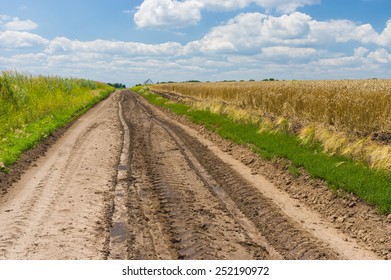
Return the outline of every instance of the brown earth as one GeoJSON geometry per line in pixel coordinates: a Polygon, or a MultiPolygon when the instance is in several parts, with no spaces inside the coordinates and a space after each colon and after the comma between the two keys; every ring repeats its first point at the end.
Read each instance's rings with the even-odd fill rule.
{"type": "Polygon", "coordinates": [[[160,111],[128,90],[113,94],[80,118],[39,158],[35,155],[9,175],[2,175],[0,185],[4,191],[0,201],[0,259],[377,259],[391,257],[390,224],[386,217],[378,215],[373,209],[350,195],[338,195],[327,190],[322,182],[315,181],[304,175],[296,179],[286,171],[283,162],[271,163],[264,162],[244,147],[232,144],[205,130],[167,112],[160,111]]]}

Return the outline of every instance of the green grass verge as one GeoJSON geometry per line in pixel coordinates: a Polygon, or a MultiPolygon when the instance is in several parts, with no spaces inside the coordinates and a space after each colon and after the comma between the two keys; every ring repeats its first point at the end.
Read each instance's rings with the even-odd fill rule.
{"type": "Polygon", "coordinates": [[[254,151],[263,157],[269,159],[278,157],[290,160],[292,164],[291,168],[294,175],[298,174],[298,167],[302,167],[313,177],[325,180],[332,190],[341,189],[355,194],[371,205],[377,206],[380,213],[391,213],[391,175],[385,173],[373,171],[364,165],[347,158],[339,156],[330,156],[324,153],[319,145],[305,146],[293,135],[278,133],[259,132],[258,126],[235,122],[227,116],[215,114],[204,110],[193,110],[190,106],[182,104],[174,103],[155,94],[146,93],[140,88],[133,89],[153,104],[159,106],[169,109],[179,115],[183,115],[188,116],[190,120],[197,124],[200,124],[226,138],[239,144],[250,144],[254,151]]]}
{"type": "Polygon", "coordinates": [[[1,111],[0,120],[0,171],[6,172],[9,171],[8,167],[14,163],[19,157],[21,153],[31,148],[50,135],[57,129],[64,126],[85,112],[95,104],[108,96],[115,89],[104,84],[87,80],[73,79],[65,79],[57,77],[35,77],[23,75],[16,73],[3,72],[0,76],[0,107],[1,111]]]}

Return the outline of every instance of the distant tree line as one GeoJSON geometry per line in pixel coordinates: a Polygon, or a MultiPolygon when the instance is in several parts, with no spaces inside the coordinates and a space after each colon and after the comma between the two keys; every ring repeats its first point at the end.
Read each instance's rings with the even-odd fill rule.
{"type": "Polygon", "coordinates": [[[263,79],[263,81],[279,81],[277,79],[271,78],[269,79],[263,79]]]}
{"type": "MultiPolygon", "coordinates": [[[[158,82],[155,84],[161,84],[178,83],[194,83],[201,82],[198,80],[187,80],[189,81],[178,82],[170,81],[166,81],[158,82]]],[[[260,81],[278,81],[278,79],[273,78],[269,78],[267,79],[263,79],[260,81]]],[[[220,82],[237,82],[237,80],[223,80],[220,82]]],[[[257,80],[253,79],[250,79],[249,82],[254,82],[257,80]]],[[[240,82],[245,82],[245,80],[240,80],[240,82]]],[[[208,82],[210,81],[205,81],[208,82]]]]}
{"type": "MultiPolygon", "coordinates": [[[[196,80],[187,80],[189,81],[178,82],[170,81],[156,82],[156,84],[165,84],[182,83],[199,83],[202,81],[196,80]]],[[[278,79],[270,78],[268,79],[263,79],[259,81],[267,82],[271,82],[278,81],[278,79]]],[[[228,83],[233,82],[237,82],[237,80],[223,80],[219,82],[226,82],[228,83]]],[[[254,82],[257,80],[253,79],[251,79],[247,81],[250,82],[254,82]]],[[[239,80],[239,82],[245,82],[245,80],[239,80]]],[[[209,83],[209,81],[204,82],[207,83],[209,83]]],[[[141,85],[143,84],[139,84],[136,86],[141,85]]]]}
{"type": "Polygon", "coordinates": [[[111,84],[113,83],[109,83],[107,84],[115,88],[126,88],[126,85],[121,83],[117,83],[111,84]]]}
{"type": "MultiPolygon", "coordinates": [[[[198,80],[190,80],[181,82],[182,83],[197,83],[201,81],[198,80]]],[[[173,81],[166,81],[168,82],[162,81],[164,82],[157,82],[157,84],[162,84],[173,83],[177,83],[173,81]]]]}

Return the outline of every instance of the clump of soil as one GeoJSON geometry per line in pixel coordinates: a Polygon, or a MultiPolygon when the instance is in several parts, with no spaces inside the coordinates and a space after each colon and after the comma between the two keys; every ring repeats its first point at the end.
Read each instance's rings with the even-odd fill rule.
{"type": "Polygon", "coordinates": [[[386,131],[382,131],[380,132],[376,132],[371,135],[371,140],[378,142],[385,145],[391,144],[391,132],[386,131]]]}

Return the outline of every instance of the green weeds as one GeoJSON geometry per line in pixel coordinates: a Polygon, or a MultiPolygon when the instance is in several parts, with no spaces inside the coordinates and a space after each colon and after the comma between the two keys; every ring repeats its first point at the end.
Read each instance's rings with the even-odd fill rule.
{"type": "Polygon", "coordinates": [[[75,79],[69,79],[57,77],[48,77],[40,76],[36,77],[20,74],[16,72],[4,72],[0,76],[0,166],[2,171],[7,171],[9,166],[16,161],[22,152],[31,148],[52,133],[58,128],[64,125],[83,113],[96,103],[108,96],[114,89],[106,85],[89,80],[75,79]]]}

